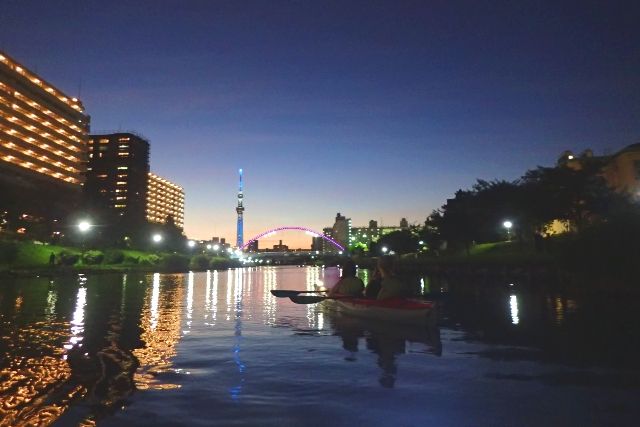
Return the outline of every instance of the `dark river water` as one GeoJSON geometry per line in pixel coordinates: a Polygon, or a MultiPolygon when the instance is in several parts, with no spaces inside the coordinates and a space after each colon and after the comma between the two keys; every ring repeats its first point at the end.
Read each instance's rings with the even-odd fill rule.
{"type": "Polygon", "coordinates": [[[420,287],[426,291],[449,289],[448,295],[440,300],[438,327],[426,328],[400,326],[387,322],[364,321],[334,312],[321,304],[303,305],[270,295],[272,289],[314,289],[316,284],[333,285],[339,274],[335,268],[266,267],[174,275],[126,274],[23,279],[0,282],[0,425],[125,425],[390,426],[541,426],[640,425],[640,325],[635,298],[579,297],[548,291],[533,291],[525,285],[504,283],[454,285],[421,280],[420,287]]]}

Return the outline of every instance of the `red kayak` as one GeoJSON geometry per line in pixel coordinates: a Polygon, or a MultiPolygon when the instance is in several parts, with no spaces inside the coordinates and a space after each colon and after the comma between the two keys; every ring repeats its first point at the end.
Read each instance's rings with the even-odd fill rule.
{"type": "Polygon", "coordinates": [[[428,301],[415,299],[397,298],[382,300],[359,298],[340,298],[336,299],[327,299],[324,303],[337,310],[353,316],[406,323],[413,323],[426,321],[435,310],[435,305],[432,301],[428,301]]]}

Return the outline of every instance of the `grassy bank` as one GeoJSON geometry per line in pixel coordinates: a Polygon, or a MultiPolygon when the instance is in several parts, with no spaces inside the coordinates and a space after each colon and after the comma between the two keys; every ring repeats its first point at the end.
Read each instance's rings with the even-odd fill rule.
{"type": "Polygon", "coordinates": [[[145,271],[182,272],[191,270],[198,271],[204,271],[211,268],[228,268],[234,266],[234,262],[226,258],[209,256],[201,254],[192,255],[172,253],[154,252],[147,252],[128,249],[94,249],[84,250],[80,248],[27,242],[0,241],[0,274],[7,275],[51,274],[73,272],[145,271]]]}

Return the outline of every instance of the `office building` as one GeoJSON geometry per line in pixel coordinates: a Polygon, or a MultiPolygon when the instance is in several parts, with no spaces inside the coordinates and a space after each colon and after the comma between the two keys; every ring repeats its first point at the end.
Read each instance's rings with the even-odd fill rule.
{"type": "Polygon", "coordinates": [[[90,135],[88,147],[88,158],[87,177],[85,187],[85,193],[92,206],[105,209],[124,217],[131,224],[144,222],[146,218],[146,205],[149,169],[149,144],[147,140],[132,132],[90,135]]]}
{"type": "Polygon", "coordinates": [[[76,206],[81,194],[81,185],[84,181],[87,136],[89,127],[89,117],[85,114],[82,103],[77,99],[66,94],[0,50],[0,195],[0,211],[7,212],[8,221],[24,214],[49,222],[69,214],[76,206]]]}
{"type": "Polygon", "coordinates": [[[146,213],[146,217],[149,222],[166,224],[171,218],[176,226],[182,230],[184,227],[184,192],[183,188],[163,178],[152,173],[148,173],[148,183],[146,213]]]}

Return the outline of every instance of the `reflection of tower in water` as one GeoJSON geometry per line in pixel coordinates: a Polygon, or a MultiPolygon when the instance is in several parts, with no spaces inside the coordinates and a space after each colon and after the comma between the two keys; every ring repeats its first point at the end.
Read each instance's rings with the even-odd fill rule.
{"type": "Polygon", "coordinates": [[[246,368],[241,359],[242,327],[243,305],[242,297],[243,295],[243,281],[245,273],[251,274],[251,272],[244,269],[235,269],[234,291],[235,301],[234,300],[235,311],[234,315],[235,317],[234,334],[233,357],[234,362],[238,370],[239,376],[238,384],[230,389],[230,395],[233,400],[238,400],[242,392],[242,388],[244,381],[244,372],[246,368]]]}

